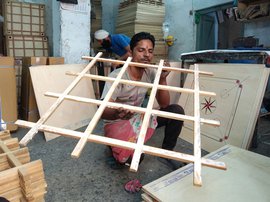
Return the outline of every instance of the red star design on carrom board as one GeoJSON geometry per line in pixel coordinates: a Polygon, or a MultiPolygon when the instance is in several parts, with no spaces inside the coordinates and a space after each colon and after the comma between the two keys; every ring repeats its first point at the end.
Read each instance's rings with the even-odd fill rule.
{"type": "Polygon", "coordinates": [[[214,112],[212,111],[215,111],[216,107],[216,100],[211,98],[211,97],[207,98],[204,98],[204,102],[201,103],[201,111],[204,111],[205,114],[209,114],[214,112]]]}

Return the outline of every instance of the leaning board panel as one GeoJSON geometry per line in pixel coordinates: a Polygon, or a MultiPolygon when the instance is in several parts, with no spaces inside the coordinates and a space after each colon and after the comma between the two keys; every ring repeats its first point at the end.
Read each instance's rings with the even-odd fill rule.
{"type": "Polygon", "coordinates": [[[37,56],[38,57],[44,56],[48,56],[48,42],[47,37],[39,36],[6,36],[6,40],[7,54],[8,56],[19,57],[37,56]]]}
{"type": "Polygon", "coordinates": [[[6,0],[5,2],[4,0],[3,12],[5,21],[4,22],[4,34],[7,35],[25,35],[40,36],[44,36],[45,34],[45,5],[42,4],[24,3],[14,1],[6,0]]]}

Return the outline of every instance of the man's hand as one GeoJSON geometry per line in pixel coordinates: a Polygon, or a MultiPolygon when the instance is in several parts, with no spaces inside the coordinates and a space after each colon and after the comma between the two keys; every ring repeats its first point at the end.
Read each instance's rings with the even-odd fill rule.
{"type": "MultiPolygon", "coordinates": [[[[163,69],[161,75],[160,79],[167,79],[165,78],[169,75],[170,71],[164,70],[163,69]]],[[[166,61],[164,62],[164,66],[169,67],[170,67],[170,63],[166,61]]]]}
{"type": "Polygon", "coordinates": [[[121,107],[117,109],[116,108],[115,114],[115,118],[118,119],[128,120],[128,119],[132,118],[132,117],[134,114],[134,112],[123,108],[121,107]]]}

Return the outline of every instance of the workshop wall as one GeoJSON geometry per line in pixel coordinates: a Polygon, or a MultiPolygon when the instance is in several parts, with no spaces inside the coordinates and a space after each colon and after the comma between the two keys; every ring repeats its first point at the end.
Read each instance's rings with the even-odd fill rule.
{"type": "Polygon", "coordinates": [[[81,56],[87,55],[86,56],[90,55],[90,10],[91,12],[90,0],[83,0],[81,5],[75,6],[72,4],[66,4],[65,7],[62,3],[60,6],[60,27],[61,31],[60,40],[60,55],[65,58],[65,63],[70,64],[79,64],[89,62],[87,61],[81,60],[81,56]]]}
{"type": "Polygon", "coordinates": [[[270,46],[270,42],[269,38],[270,34],[270,20],[265,20],[263,21],[259,21],[255,23],[246,23],[245,26],[244,36],[246,37],[250,36],[254,36],[257,38],[259,38],[259,44],[269,48],[270,46]]]}
{"type": "Polygon", "coordinates": [[[230,0],[203,0],[205,1],[197,0],[165,0],[165,20],[169,25],[169,30],[170,28],[169,34],[174,36],[176,40],[174,45],[169,48],[169,59],[177,61],[181,53],[190,52],[194,51],[196,48],[196,26],[194,22],[194,14],[196,10],[212,7],[218,5],[233,2],[230,0]]]}

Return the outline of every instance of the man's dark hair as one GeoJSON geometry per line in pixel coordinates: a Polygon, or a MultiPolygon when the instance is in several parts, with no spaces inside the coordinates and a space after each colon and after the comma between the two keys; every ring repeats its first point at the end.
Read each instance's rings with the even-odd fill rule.
{"type": "Polygon", "coordinates": [[[147,39],[151,41],[153,45],[153,49],[155,46],[155,40],[154,36],[147,32],[140,32],[136,34],[135,34],[132,38],[130,42],[130,48],[132,52],[135,46],[136,46],[139,41],[147,39]]]}

